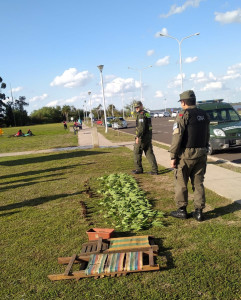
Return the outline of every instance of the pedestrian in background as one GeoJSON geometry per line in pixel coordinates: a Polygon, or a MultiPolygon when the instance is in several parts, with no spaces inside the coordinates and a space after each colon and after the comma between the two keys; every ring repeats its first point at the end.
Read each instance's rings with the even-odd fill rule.
{"type": "Polygon", "coordinates": [[[191,89],[180,94],[180,99],[182,110],[177,117],[173,127],[173,134],[172,143],[170,148],[171,158],[171,167],[175,169],[174,172],[175,200],[178,210],[171,212],[171,216],[183,219],[187,219],[188,191],[187,186],[189,178],[191,179],[192,188],[194,192],[194,203],[195,211],[193,215],[197,221],[203,221],[203,213],[202,211],[205,207],[205,192],[203,183],[206,170],[207,158],[207,153],[209,141],[209,118],[205,111],[196,107],[196,98],[195,94],[191,89]]]}
{"type": "Polygon", "coordinates": [[[67,129],[67,125],[66,121],[63,122],[64,126],[65,131],[67,129]]]}
{"type": "Polygon", "coordinates": [[[136,170],[131,171],[135,174],[139,174],[143,173],[142,160],[142,158],[143,150],[151,166],[151,170],[150,174],[153,175],[157,175],[158,173],[158,168],[155,156],[153,152],[152,141],[152,130],[151,117],[149,113],[143,109],[143,105],[141,101],[137,101],[135,108],[137,113],[136,124],[136,134],[134,148],[134,162],[136,170]]]}

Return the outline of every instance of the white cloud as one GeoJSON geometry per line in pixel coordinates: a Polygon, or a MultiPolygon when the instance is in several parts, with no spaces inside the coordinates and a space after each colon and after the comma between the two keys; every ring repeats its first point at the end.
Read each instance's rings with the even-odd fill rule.
{"type": "Polygon", "coordinates": [[[191,74],[190,79],[194,81],[194,83],[201,83],[206,82],[212,80],[210,81],[215,81],[217,80],[213,73],[211,72],[207,73],[209,74],[207,75],[202,71],[201,71],[196,74],[191,74]]]}
{"type": "Polygon", "coordinates": [[[194,7],[198,7],[201,1],[204,1],[202,0],[190,0],[186,1],[182,6],[177,6],[176,4],[172,5],[168,13],[167,14],[163,14],[159,16],[162,18],[166,18],[170,16],[175,14],[179,14],[183,12],[190,6],[194,7]]]}
{"type": "Polygon", "coordinates": [[[222,77],[223,80],[227,80],[240,78],[241,76],[240,72],[241,68],[241,63],[236,63],[238,64],[233,65],[229,67],[228,66],[227,74],[222,77]]]}
{"type": "Polygon", "coordinates": [[[81,99],[79,98],[81,97],[75,96],[71,98],[65,100],[65,103],[73,103],[81,99]]]}
{"type": "Polygon", "coordinates": [[[137,88],[140,88],[140,82],[137,81],[132,78],[128,78],[126,79],[118,77],[112,81],[106,84],[105,88],[105,92],[107,97],[111,97],[111,95],[120,93],[125,92],[131,92],[136,91],[137,88]]]}
{"type": "Polygon", "coordinates": [[[194,62],[198,60],[198,57],[196,56],[192,57],[188,57],[184,59],[184,63],[190,63],[194,62]]]}
{"type": "Polygon", "coordinates": [[[155,35],[156,38],[159,38],[160,36],[160,34],[167,35],[168,35],[168,32],[166,28],[161,29],[163,30],[157,32],[155,35]]]}
{"type": "Polygon", "coordinates": [[[111,74],[109,75],[104,76],[104,80],[106,82],[104,83],[109,82],[115,79],[117,77],[115,75],[111,74]]]}
{"type": "MultiPolygon", "coordinates": [[[[173,88],[181,86],[181,74],[178,74],[173,80],[169,82],[168,87],[169,88],[173,88]]],[[[186,76],[184,72],[182,75],[183,80],[184,80],[186,76]]]]}
{"type": "Polygon", "coordinates": [[[52,101],[45,105],[47,107],[53,107],[57,105],[59,101],[57,100],[53,101],[52,101]]]}
{"type": "Polygon", "coordinates": [[[155,51],[153,50],[148,50],[147,52],[147,56],[152,56],[153,55],[155,51]]]}
{"type": "Polygon", "coordinates": [[[49,96],[46,94],[44,94],[40,96],[31,97],[33,98],[29,99],[29,102],[33,102],[41,100],[39,101],[41,101],[47,98],[49,96]]]}
{"type": "Polygon", "coordinates": [[[12,91],[13,93],[21,91],[23,88],[24,87],[15,87],[17,88],[12,88],[12,91]]]}
{"type": "Polygon", "coordinates": [[[163,92],[160,90],[156,91],[156,92],[154,97],[157,98],[163,98],[164,96],[163,92]]]}
{"type": "Polygon", "coordinates": [[[212,82],[208,83],[201,89],[199,90],[203,91],[212,90],[225,89],[223,83],[219,81],[220,82],[212,82]]]}
{"type": "Polygon", "coordinates": [[[228,11],[224,13],[215,12],[215,21],[225,24],[236,23],[241,23],[241,8],[236,9],[238,10],[228,11]]]}
{"type": "Polygon", "coordinates": [[[170,64],[169,63],[169,58],[171,57],[168,56],[166,56],[162,58],[158,60],[157,59],[156,65],[158,66],[162,66],[170,64]]]}
{"type": "Polygon", "coordinates": [[[50,83],[50,86],[63,86],[69,88],[75,87],[78,86],[83,86],[87,84],[93,77],[93,75],[88,71],[83,71],[78,73],[77,69],[75,68],[69,68],[69,69],[64,71],[62,75],[58,76],[56,76],[54,80],[50,83]]]}

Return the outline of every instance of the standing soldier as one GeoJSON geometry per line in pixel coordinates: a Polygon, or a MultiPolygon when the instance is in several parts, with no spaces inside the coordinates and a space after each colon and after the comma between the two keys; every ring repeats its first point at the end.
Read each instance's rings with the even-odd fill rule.
{"type": "Polygon", "coordinates": [[[135,174],[139,174],[143,173],[142,160],[142,154],[144,150],[146,157],[151,165],[152,169],[150,173],[152,175],[157,175],[158,173],[158,168],[155,156],[154,156],[152,144],[152,130],[151,117],[149,113],[143,109],[143,105],[141,101],[137,101],[135,108],[137,113],[136,124],[136,134],[134,148],[134,162],[136,169],[132,171],[135,174]]]}
{"type": "Polygon", "coordinates": [[[205,206],[205,192],[203,184],[207,161],[207,152],[209,140],[209,118],[205,111],[196,107],[196,96],[191,89],[180,94],[180,99],[182,110],[177,117],[173,127],[173,137],[170,149],[171,157],[171,167],[175,168],[174,173],[175,199],[178,210],[171,212],[171,216],[183,219],[187,219],[187,213],[186,208],[188,204],[188,192],[187,185],[190,176],[193,192],[194,190],[194,203],[195,211],[193,215],[197,221],[203,221],[203,215],[202,211],[205,206]]]}

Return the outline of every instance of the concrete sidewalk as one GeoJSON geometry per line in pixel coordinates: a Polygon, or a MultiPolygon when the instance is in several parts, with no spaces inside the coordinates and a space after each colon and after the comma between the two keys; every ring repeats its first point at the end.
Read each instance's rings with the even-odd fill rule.
{"type": "MultiPolygon", "coordinates": [[[[205,177],[205,187],[224,197],[237,202],[241,205],[241,173],[234,172],[224,168],[216,166],[208,162],[207,171],[205,177]]],[[[168,151],[164,149],[155,146],[153,147],[156,158],[158,164],[167,168],[170,168],[170,155],[168,151]]],[[[92,142],[91,129],[84,126],[82,130],[78,132],[79,136],[79,146],[84,147],[92,147],[92,142]]],[[[113,143],[108,140],[102,135],[98,133],[99,143],[99,147],[110,147],[125,146],[132,150],[133,150],[134,139],[133,137],[133,142],[127,142],[113,143]]]]}

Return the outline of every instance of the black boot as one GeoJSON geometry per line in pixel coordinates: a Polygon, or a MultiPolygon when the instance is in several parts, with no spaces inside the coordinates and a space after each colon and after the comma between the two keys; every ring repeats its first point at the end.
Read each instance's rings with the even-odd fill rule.
{"type": "Polygon", "coordinates": [[[143,174],[143,170],[132,170],[132,173],[135,174],[143,174]]]}
{"type": "Polygon", "coordinates": [[[195,209],[195,212],[193,213],[193,217],[198,221],[200,222],[204,220],[204,218],[203,214],[202,209],[195,209]]]}
{"type": "Polygon", "coordinates": [[[173,217],[177,218],[186,219],[187,219],[187,214],[186,207],[182,207],[177,210],[175,211],[172,211],[170,215],[173,217]]]}
{"type": "Polygon", "coordinates": [[[153,175],[158,175],[158,171],[150,171],[152,172],[148,172],[148,174],[153,175]]]}

